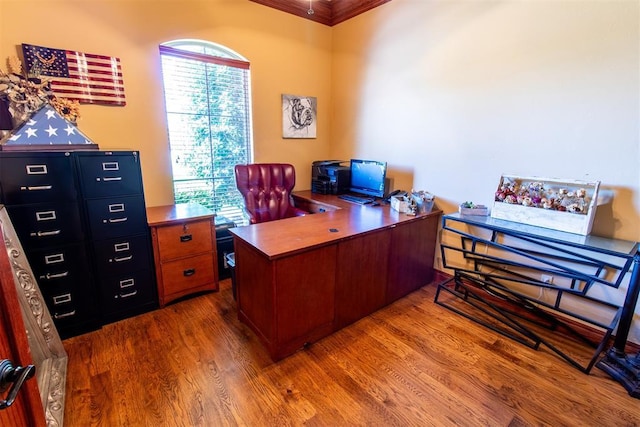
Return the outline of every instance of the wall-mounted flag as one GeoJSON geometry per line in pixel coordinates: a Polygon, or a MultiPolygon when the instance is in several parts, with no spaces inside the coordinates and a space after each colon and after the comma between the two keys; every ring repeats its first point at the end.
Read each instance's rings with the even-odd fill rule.
{"type": "Polygon", "coordinates": [[[124,86],[121,66],[119,58],[44,47],[26,44],[22,44],[26,70],[29,77],[45,77],[51,80],[51,89],[56,96],[76,100],[82,103],[124,106],[125,102],[124,86]]]}

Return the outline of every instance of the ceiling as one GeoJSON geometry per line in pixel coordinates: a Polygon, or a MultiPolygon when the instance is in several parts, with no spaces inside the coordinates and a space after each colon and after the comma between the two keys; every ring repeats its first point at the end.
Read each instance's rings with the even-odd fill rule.
{"type": "Polygon", "coordinates": [[[251,1],[311,20],[325,25],[332,26],[347,20],[392,0],[249,0],[251,1]],[[311,9],[314,13],[309,13],[311,9]]]}

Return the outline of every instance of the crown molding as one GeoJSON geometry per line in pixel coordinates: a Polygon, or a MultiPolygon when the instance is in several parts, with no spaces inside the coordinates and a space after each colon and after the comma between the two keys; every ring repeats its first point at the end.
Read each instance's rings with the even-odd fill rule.
{"type": "Polygon", "coordinates": [[[251,1],[316,22],[326,25],[332,26],[345,21],[392,0],[312,0],[313,14],[309,14],[309,0],[249,0],[251,1]]]}

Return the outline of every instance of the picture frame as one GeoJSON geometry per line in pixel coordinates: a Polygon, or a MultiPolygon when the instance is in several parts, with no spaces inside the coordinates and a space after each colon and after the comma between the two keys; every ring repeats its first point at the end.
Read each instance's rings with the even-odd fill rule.
{"type": "Polygon", "coordinates": [[[282,94],[282,124],[283,138],[290,139],[311,139],[316,138],[317,130],[317,97],[286,94],[282,94]]]}

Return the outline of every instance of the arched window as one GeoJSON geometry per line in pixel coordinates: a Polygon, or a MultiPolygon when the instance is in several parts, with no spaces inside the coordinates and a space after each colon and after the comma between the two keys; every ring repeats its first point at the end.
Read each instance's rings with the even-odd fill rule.
{"type": "Polygon", "coordinates": [[[236,53],[222,46],[198,40],[180,40],[166,43],[160,46],[160,50],[169,138],[173,171],[174,198],[176,203],[197,202],[214,210],[217,215],[226,217],[241,225],[246,223],[242,197],[235,187],[234,165],[251,163],[252,153],[249,62],[236,53]]]}

